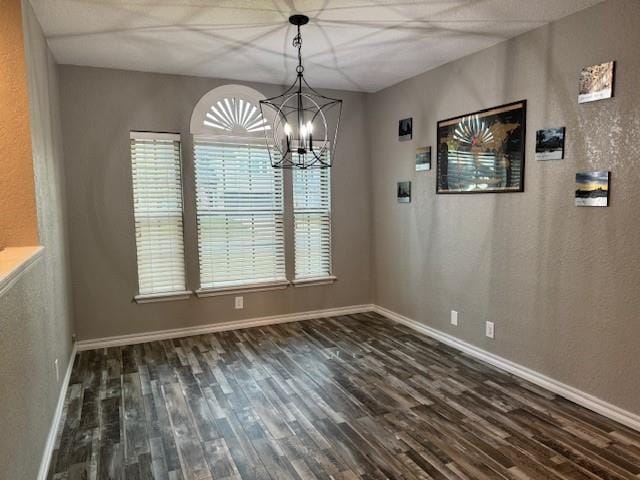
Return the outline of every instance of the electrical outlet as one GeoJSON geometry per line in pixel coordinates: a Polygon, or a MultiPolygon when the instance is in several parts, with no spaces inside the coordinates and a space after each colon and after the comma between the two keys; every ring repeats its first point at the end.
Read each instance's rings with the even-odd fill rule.
{"type": "Polygon", "coordinates": [[[242,296],[238,296],[236,297],[235,298],[235,309],[243,309],[244,307],[243,297],[242,296]]]}
{"type": "Polygon", "coordinates": [[[455,326],[458,326],[458,312],[454,310],[452,310],[451,313],[451,324],[455,326]]]}
{"type": "Polygon", "coordinates": [[[60,379],[59,372],[59,360],[55,358],[54,365],[56,377],[56,383],[59,383],[60,379]]]}
{"type": "Polygon", "coordinates": [[[492,339],[494,338],[494,323],[492,322],[487,321],[486,324],[486,336],[492,339]]]}

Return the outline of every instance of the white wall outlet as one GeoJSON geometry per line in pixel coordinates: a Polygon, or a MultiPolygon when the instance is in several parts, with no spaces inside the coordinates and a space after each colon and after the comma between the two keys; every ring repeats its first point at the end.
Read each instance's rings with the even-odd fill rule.
{"type": "Polygon", "coordinates": [[[458,326],[458,312],[454,310],[452,310],[451,313],[451,324],[455,326],[458,326]]]}
{"type": "Polygon", "coordinates": [[[60,380],[59,369],[59,360],[55,358],[54,365],[56,377],[56,381],[58,384],[60,380]]]}
{"type": "Polygon", "coordinates": [[[239,296],[235,297],[235,309],[243,309],[244,307],[244,303],[243,298],[242,296],[239,296]]]}
{"type": "Polygon", "coordinates": [[[486,324],[486,332],[485,332],[487,337],[493,339],[494,337],[494,323],[492,322],[487,321],[486,324]]]}

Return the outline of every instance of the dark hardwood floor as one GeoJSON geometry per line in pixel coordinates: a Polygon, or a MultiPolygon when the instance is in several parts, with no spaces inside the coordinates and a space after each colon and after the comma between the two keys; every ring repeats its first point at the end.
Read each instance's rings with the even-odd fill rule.
{"type": "Polygon", "coordinates": [[[437,342],[373,314],[353,315],[226,332],[80,353],[75,362],[48,479],[199,479],[472,479],[640,479],[640,434],[528,383],[479,362],[437,342]]]}

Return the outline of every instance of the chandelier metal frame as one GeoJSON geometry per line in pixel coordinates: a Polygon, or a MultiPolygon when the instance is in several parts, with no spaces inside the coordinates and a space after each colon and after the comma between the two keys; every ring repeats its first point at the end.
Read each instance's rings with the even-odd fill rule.
{"type": "Polygon", "coordinates": [[[298,51],[298,64],[296,68],[297,77],[291,86],[280,95],[259,101],[263,118],[272,120],[272,128],[264,131],[271,163],[274,168],[293,169],[302,169],[327,168],[332,166],[342,110],[342,100],[322,95],[310,86],[304,77],[304,69],[301,52],[302,44],[301,27],[310,21],[306,15],[296,14],[290,16],[289,22],[298,28],[292,44],[298,51]],[[338,110],[334,130],[328,117],[330,110],[338,110]],[[316,138],[312,135],[315,130],[316,138]]]}

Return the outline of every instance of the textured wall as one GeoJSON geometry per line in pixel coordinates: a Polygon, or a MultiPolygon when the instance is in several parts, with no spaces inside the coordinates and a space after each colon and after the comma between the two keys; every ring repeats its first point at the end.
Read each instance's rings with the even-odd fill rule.
{"type": "Polygon", "coordinates": [[[37,228],[29,122],[28,90],[25,63],[20,0],[0,0],[0,12],[2,12],[2,27],[0,31],[0,106],[0,196],[0,249],[7,246],[37,246],[37,228]]]}
{"type": "Polygon", "coordinates": [[[633,0],[611,0],[543,28],[406,81],[372,95],[367,99],[373,170],[374,296],[376,303],[583,390],[636,413],[640,413],[640,321],[640,255],[637,248],[640,239],[639,138],[640,31],[640,2],[633,0]],[[493,195],[435,195],[435,172],[414,172],[415,147],[436,144],[436,121],[520,99],[528,99],[526,180],[525,193],[493,195]],[[577,105],[578,76],[582,67],[610,60],[617,60],[616,98],[584,105],[577,105]],[[574,177],[577,170],[612,170],[612,186],[610,208],[574,208],[574,177]],[[534,159],[535,129],[567,125],[566,160],[538,162],[534,159]],[[414,118],[414,141],[403,143],[397,141],[397,120],[409,116],[414,118]],[[397,204],[395,196],[396,180],[413,180],[413,203],[397,204]],[[484,337],[484,321],[496,322],[496,340],[484,337]],[[448,323],[451,309],[460,311],[460,327],[448,323]]]}
{"type": "MultiPolygon", "coordinates": [[[[345,100],[332,186],[333,200],[334,270],[339,279],[336,284],[245,294],[245,310],[234,310],[233,295],[140,305],[131,301],[137,290],[137,279],[129,146],[129,130],[141,130],[178,132],[182,133],[185,188],[185,225],[188,288],[195,289],[199,286],[198,274],[192,148],[189,124],[193,108],[204,93],[231,81],[94,68],[63,66],[61,70],[61,96],[70,219],[71,262],[78,336],[84,339],[190,326],[194,325],[366,303],[370,303],[370,190],[367,144],[365,140],[364,94],[334,92],[345,100]]],[[[281,86],[249,84],[267,96],[280,93],[281,86]]]]}
{"type": "Polygon", "coordinates": [[[60,121],[58,113],[56,67],[28,1],[23,6],[26,56],[29,75],[29,106],[31,114],[31,133],[37,204],[39,243],[44,246],[44,255],[29,268],[8,291],[0,296],[0,374],[3,386],[0,391],[0,477],[15,480],[32,480],[36,478],[44,447],[54,413],[62,378],[56,383],[54,360],[59,359],[60,376],[64,376],[70,356],[72,329],[65,233],[61,134],[59,130],[60,121]]]}

